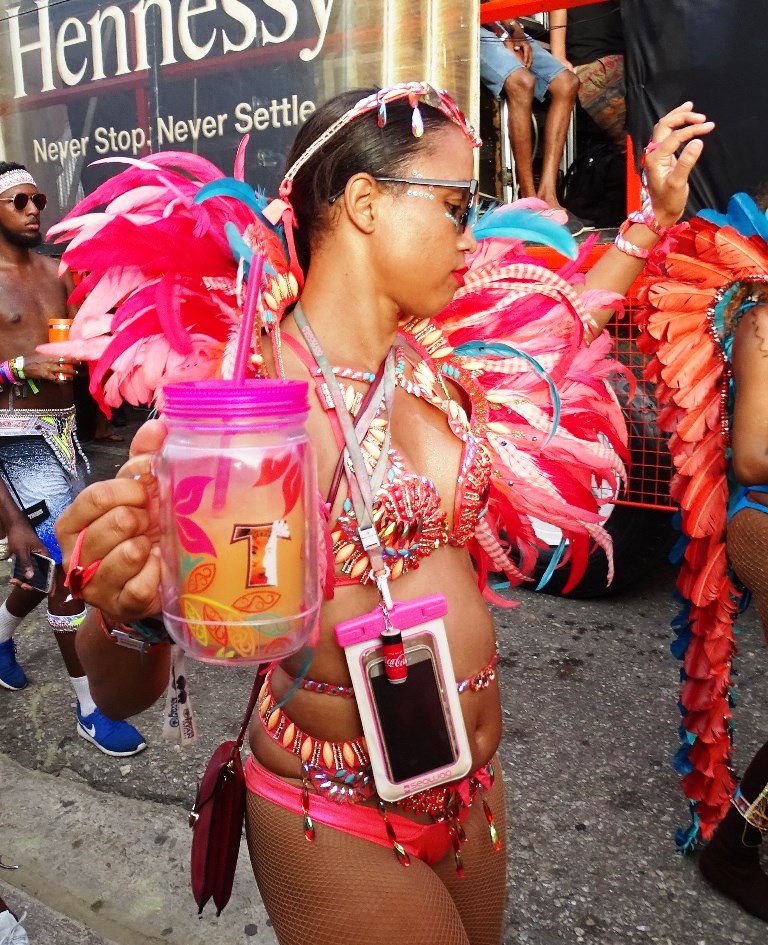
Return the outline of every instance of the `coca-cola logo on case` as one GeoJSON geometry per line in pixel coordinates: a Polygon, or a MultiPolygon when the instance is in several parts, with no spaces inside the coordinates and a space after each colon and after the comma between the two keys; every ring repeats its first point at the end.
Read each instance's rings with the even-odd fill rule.
{"type": "Polygon", "coordinates": [[[405,653],[401,650],[400,652],[394,655],[385,655],[385,667],[392,669],[397,668],[406,668],[406,658],[405,653]]]}

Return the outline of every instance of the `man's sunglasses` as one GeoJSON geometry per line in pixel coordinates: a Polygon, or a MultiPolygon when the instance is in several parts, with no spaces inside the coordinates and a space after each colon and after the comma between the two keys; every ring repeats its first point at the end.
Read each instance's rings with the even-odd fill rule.
{"type": "MultiPolygon", "coordinates": [[[[468,190],[468,201],[466,206],[459,215],[453,218],[458,234],[463,233],[468,225],[475,222],[477,207],[477,196],[480,182],[476,179],[466,180],[454,180],[418,178],[375,177],[378,182],[405,184],[415,186],[437,187],[464,190],[468,190]]],[[[330,198],[329,203],[333,204],[341,195],[345,191],[341,190],[330,198]]]]}
{"type": "Polygon", "coordinates": [[[24,211],[30,199],[38,211],[42,211],[47,206],[47,196],[42,193],[36,193],[31,195],[24,193],[18,193],[11,197],[0,197],[1,201],[13,203],[15,210],[19,212],[24,211]]]}

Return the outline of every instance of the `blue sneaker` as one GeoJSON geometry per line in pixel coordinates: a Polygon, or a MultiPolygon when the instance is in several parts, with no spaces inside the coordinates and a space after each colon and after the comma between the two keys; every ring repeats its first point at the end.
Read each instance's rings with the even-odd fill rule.
{"type": "Polygon", "coordinates": [[[83,716],[78,701],[77,710],[77,731],[80,736],[106,754],[115,757],[126,757],[134,755],[146,749],[146,743],[140,733],[135,728],[125,721],[115,721],[108,718],[97,708],[89,716],[83,716]]]}
{"type": "Polygon", "coordinates": [[[16,660],[16,645],[13,639],[0,643],[0,686],[12,690],[20,690],[26,686],[28,681],[26,676],[23,670],[16,660]]]}

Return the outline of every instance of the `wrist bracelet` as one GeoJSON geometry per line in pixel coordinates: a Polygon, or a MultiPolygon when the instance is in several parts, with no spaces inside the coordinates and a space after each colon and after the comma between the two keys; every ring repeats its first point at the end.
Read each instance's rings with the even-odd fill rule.
{"type": "Polygon", "coordinates": [[[143,654],[157,645],[172,642],[161,619],[149,618],[129,624],[118,623],[113,627],[109,627],[101,610],[97,610],[96,613],[100,628],[113,644],[126,648],[136,650],[143,654]]]}
{"type": "Polygon", "coordinates": [[[11,373],[21,382],[26,381],[26,376],[24,372],[25,360],[24,356],[18,356],[10,362],[11,373]]]}
{"type": "Polygon", "coordinates": [[[638,259],[647,260],[650,255],[650,250],[636,245],[627,240],[624,235],[634,222],[630,217],[622,223],[614,242],[617,249],[621,252],[625,254],[638,259]]]}

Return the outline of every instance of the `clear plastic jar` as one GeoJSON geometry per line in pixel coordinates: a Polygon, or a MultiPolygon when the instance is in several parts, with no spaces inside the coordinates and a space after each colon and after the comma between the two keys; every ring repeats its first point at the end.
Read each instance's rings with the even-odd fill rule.
{"type": "Polygon", "coordinates": [[[239,387],[228,381],[182,383],[165,387],[163,416],[169,432],[155,465],[160,494],[163,614],[168,633],[193,657],[208,663],[253,664],[285,657],[300,650],[309,639],[318,619],[320,596],[318,565],[318,500],[315,457],[304,427],[308,411],[306,382],[251,379],[239,387]]]}

